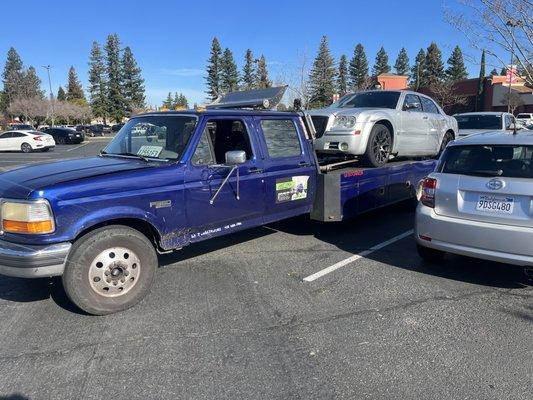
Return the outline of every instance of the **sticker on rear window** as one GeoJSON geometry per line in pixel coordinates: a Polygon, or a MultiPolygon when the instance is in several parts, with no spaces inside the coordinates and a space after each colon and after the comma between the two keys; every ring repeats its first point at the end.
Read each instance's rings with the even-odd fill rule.
{"type": "Polygon", "coordinates": [[[153,146],[143,145],[145,146],[141,146],[137,153],[137,155],[147,157],[155,157],[157,158],[164,148],[160,146],[153,146]]]}
{"type": "Polygon", "coordinates": [[[294,176],[289,178],[281,178],[276,180],[276,203],[281,203],[303,199],[307,198],[308,180],[310,176],[294,176]]]}

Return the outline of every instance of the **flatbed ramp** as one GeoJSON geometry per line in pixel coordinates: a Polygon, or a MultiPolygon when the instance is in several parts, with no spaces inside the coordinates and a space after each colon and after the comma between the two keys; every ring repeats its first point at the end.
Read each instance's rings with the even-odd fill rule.
{"type": "Polygon", "coordinates": [[[317,174],[317,191],[311,213],[311,219],[327,222],[340,221],[351,218],[368,211],[415,197],[418,182],[434,170],[437,160],[413,161],[403,161],[389,162],[384,167],[372,168],[358,167],[352,165],[317,174]]]}

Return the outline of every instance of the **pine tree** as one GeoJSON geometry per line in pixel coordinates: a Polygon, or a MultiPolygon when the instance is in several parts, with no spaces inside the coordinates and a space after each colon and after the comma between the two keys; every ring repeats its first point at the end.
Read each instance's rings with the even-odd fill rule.
{"type": "Polygon", "coordinates": [[[20,84],[17,91],[17,95],[27,99],[36,97],[40,99],[44,98],[43,92],[41,89],[41,81],[37,76],[35,68],[31,65],[25,72],[23,70],[21,86],[20,84]]]}
{"type": "Polygon", "coordinates": [[[120,122],[127,115],[126,108],[127,108],[126,101],[122,93],[123,82],[122,78],[120,56],[120,42],[117,33],[108,35],[105,47],[106,57],[107,92],[108,102],[108,114],[113,121],[120,122]]]}
{"type": "Polygon", "coordinates": [[[162,107],[163,107],[168,110],[171,110],[175,108],[174,104],[174,100],[170,91],[167,96],[166,100],[163,101],[162,107]]]}
{"type": "Polygon", "coordinates": [[[220,44],[217,38],[215,37],[212,42],[210,59],[208,61],[206,82],[207,80],[207,94],[211,100],[215,100],[221,93],[220,85],[221,77],[221,64],[222,52],[220,44]]]}
{"type": "Polygon", "coordinates": [[[89,91],[90,103],[93,115],[96,117],[102,117],[106,122],[107,112],[107,100],[106,91],[105,68],[102,51],[99,44],[95,41],[93,43],[90,55],[88,76],[89,84],[89,91]]]}
{"type": "Polygon", "coordinates": [[[341,55],[339,63],[337,81],[337,91],[339,96],[343,96],[347,93],[348,89],[347,76],[348,72],[348,68],[347,63],[348,63],[346,55],[341,55]]]}
{"type": "Polygon", "coordinates": [[[409,66],[409,58],[406,50],[403,46],[399,53],[394,66],[397,75],[408,75],[410,67],[409,66]]]}
{"type": "Polygon", "coordinates": [[[10,103],[17,96],[17,87],[21,84],[23,77],[23,64],[18,54],[12,46],[8,51],[6,61],[2,75],[3,89],[0,100],[0,111],[6,111],[10,103]]]}
{"type": "Polygon", "coordinates": [[[69,70],[68,75],[67,91],[66,96],[68,101],[72,102],[76,100],[80,100],[85,101],[85,96],[82,87],[75,70],[72,65],[69,70]]]}
{"type": "Polygon", "coordinates": [[[180,107],[187,109],[188,109],[188,101],[185,95],[184,94],[180,94],[179,99],[179,103],[180,107]]]}
{"type": "Polygon", "coordinates": [[[65,101],[66,99],[66,94],[61,85],[58,90],[57,96],[57,100],[60,101],[65,101]]]}
{"type": "Polygon", "coordinates": [[[502,67],[501,72],[500,70],[500,75],[502,76],[506,76],[507,72],[507,67],[502,67]]]}
{"type": "Polygon", "coordinates": [[[130,47],[128,45],[124,50],[121,62],[122,82],[122,91],[129,111],[136,109],[145,107],[145,91],[144,80],[141,74],[141,70],[138,66],[130,47]]]}
{"type": "Polygon", "coordinates": [[[486,77],[486,61],[485,50],[483,49],[481,57],[480,65],[480,69],[478,83],[478,89],[476,99],[476,111],[482,110],[484,101],[484,85],[486,77]]]}
{"type": "Polygon", "coordinates": [[[492,76],[498,76],[498,72],[496,68],[493,68],[490,73],[489,75],[492,76]]]}
{"type": "Polygon", "coordinates": [[[457,45],[447,61],[448,67],[446,70],[446,76],[451,82],[455,82],[466,79],[468,75],[464,62],[463,55],[461,49],[457,45]]]}
{"type": "Polygon", "coordinates": [[[354,54],[350,62],[349,69],[350,85],[352,90],[359,90],[367,88],[368,76],[368,63],[367,59],[363,45],[359,43],[356,46],[354,50],[354,54]]]}
{"type": "Polygon", "coordinates": [[[262,55],[257,62],[256,75],[256,80],[255,87],[261,89],[268,88],[272,86],[272,82],[269,78],[267,67],[267,63],[264,55],[262,55]]]}
{"type": "Polygon", "coordinates": [[[220,87],[222,92],[226,93],[236,91],[238,88],[239,76],[237,66],[234,59],[233,54],[229,48],[226,48],[223,53],[221,60],[221,69],[220,67],[221,74],[220,87]]]}
{"type": "Polygon", "coordinates": [[[421,48],[418,53],[415,59],[415,63],[411,69],[411,76],[410,85],[412,89],[417,91],[421,86],[422,76],[424,71],[425,65],[426,55],[425,50],[421,48]]]}
{"type": "Polygon", "coordinates": [[[379,50],[377,54],[376,53],[375,63],[372,69],[372,75],[376,77],[380,75],[381,74],[390,72],[391,68],[389,64],[388,63],[388,55],[385,50],[383,46],[379,49],[379,50]]]}
{"type": "Polygon", "coordinates": [[[310,96],[309,107],[316,108],[323,107],[331,104],[333,96],[335,92],[335,81],[336,71],[333,58],[330,53],[327,36],[323,36],[320,44],[318,53],[315,59],[309,76],[310,96]]]}
{"type": "Polygon", "coordinates": [[[252,51],[248,48],[245,55],[245,63],[243,68],[242,77],[242,85],[243,89],[248,90],[255,88],[256,84],[255,78],[254,59],[252,51]]]}
{"type": "Polygon", "coordinates": [[[442,55],[440,50],[435,42],[432,42],[427,49],[423,72],[420,83],[421,87],[430,87],[443,81],[445,77],[444,66],[442,59],[442,55]]]}

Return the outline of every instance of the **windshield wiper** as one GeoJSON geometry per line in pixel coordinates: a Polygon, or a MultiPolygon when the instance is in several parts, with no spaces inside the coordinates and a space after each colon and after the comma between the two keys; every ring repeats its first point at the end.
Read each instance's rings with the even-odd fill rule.
{"type": "Polygon", "coordinates": [[[470,171],[470,174],[474,175],[485,176],[500,176],[503,174],[503,170],[499,169],[500,170],[478,170],[470,171]]]}
{"type": "Polygon", "coordinates": [[[125,152],[119,153],[108,153],[104,151],[103,150],[100,154],[101,156],[116,157],[128,158],[139,159],[144,161],[147,162],[155,161],[160,162],[167,162],[171,160],[165,158],[163,159],[155,157],[151,157],[139,155],[134,153],[125,152]]]}

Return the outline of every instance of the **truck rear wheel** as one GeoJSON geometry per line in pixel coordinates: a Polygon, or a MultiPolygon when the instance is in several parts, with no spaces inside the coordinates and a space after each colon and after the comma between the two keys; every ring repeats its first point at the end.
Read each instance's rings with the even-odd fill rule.
{"type": "Polygon", "coordinates": [[[386,126],[377,122],[372,129],[369,137],[366,150],[363,156],[365,164],[366,164],[372,167],[380,167],[387,163],[392,149],[392,136],[390,131],[387,126],[386,126]]]}
{"type": "Polygon", "coordinates": [[[142,234],[136,230],[124,226],[114,225],[100,228],[84,236],[74,243],[66,265],[62,280],[66,294],[73,303],[85,312],[95,315],[106,315],[127,309],[136,304],[147,295],[153,282],[156,268],[158,264],[156,252],[151,242],[142,234]]]}

